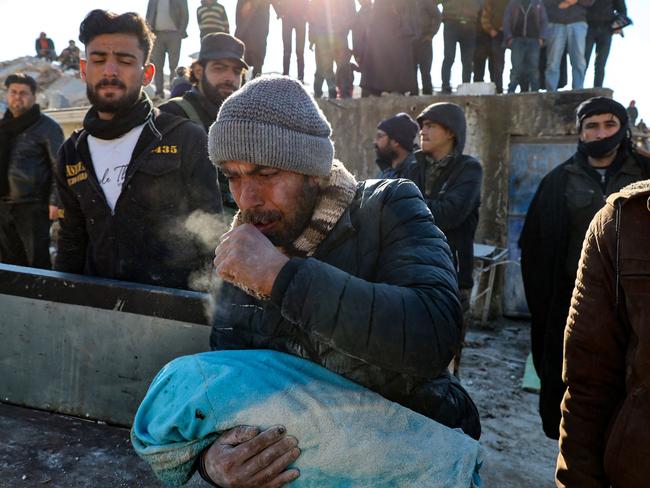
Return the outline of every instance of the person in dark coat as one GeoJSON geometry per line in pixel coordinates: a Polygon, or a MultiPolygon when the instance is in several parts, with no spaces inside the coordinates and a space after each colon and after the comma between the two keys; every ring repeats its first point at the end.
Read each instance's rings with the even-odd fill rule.
{"type": "Polygon", "coordinates": [[[376,163],[380,170],[378,178],[401,178],[405,171],[410,165],[415,163],[415,159],[413,151],[415,145],[414,141],[419,129],[418,125],[407,113],[399,113],[394,116],[382,121],[378,124],[374,142],[374,146],[376,154],[376,163]]]}
{"type": "MultiPolygon", "coordinates": [[[[217,291],[210,344],[212,349],[273,349],[311,360],[398,403],[446,425],[459,428],[475,438],[481,433],[477,413],[469,396],[446,369],[459,342],[461,313],[451,253],[414,183],[404,180],[371,180],[359,183],[333,156],[330,125],[314,101],[299,82],[286,77],[261,77],[245,85],[224,103],[209,135],[210,158],[228,175],[231,189],[241,211],[215,251],[215,272],[224,282],[217,291]]],[[[275,487],[297,476],[296,470],[285,470],[299,454],[282,429],[260,434],[242,426],[233,431],[254,441],[241,446],[242,456],[224,464],[223,443],[218,439],[203,455],[204,474],[220,486],[258,486],[236,477],[241,463],[248,462],[271,468],[265,472],[275,487]],[[274,445],[262,453],[254,446],[271,436],[274,445]]],[[[223,434],[232,440],[233,430],[223,434]]]]}
{"type": "Polygon", "coordinates": [[[199,287],[201,275],[208,274],[212,242],[219,236],[216,228],[222,209],[215,168],[210,163],[206,150],[206,134],[200,126],[180,117],[158,111],[142,89],[151,82],[155,67],[148,62],[153,36],[145,20],[135,13],[116,14],[102,10],[92,10],[80,25],[80,41],[85,44],[86,59],[81,60],[81,71],[92,106],[84,118],[83,128],[76,131],[65,141],[59,153],[56,175],[58,192],[63,209],[54,270],[175,288],[199,287]]]}
{"type": "MultiPolygon", "coordinates": [[[[223,101],[241,86],[242,75],[248,67],[244,59],[245,47],[243,43],[235,37],[225,33],[214,33],[206,35],[202,38],[198,61],[194,66],[194,74],[198,79],[198,83],[182,96],[173,98],[158,107],[161,111],[170,113],[191,120],[204,128],[206,134],[216,118],[223,101]]],[[[235,209],[236,205],[229,192],[227,182],[222,174],[218,175],[223,206],[228,209],[235,209]]]]}
{"type": "Polygon", "coordinates": [[[356,9],[354,0],[310,0],[308,14],[310,47],[315,48],[316,71],[314,77],[314,95],[319,99],[323,93],[322,88],[324,80],[327,84],[329,98],[351,98],[353,89],[353,75],[351,61],[352,52],[348,43],[348,36],[356,17],[356,9]]]}
{"type": "Polygon", "coordinates": [[[293,44],[293,33],[295,30],[295,50],[297,69],[297,77],[300,81],[304,81],[304,53],[306,34],[306,26],[309,0],[277,0],[276,7],[278,11],[278,15],[282,20],[283,60],[283,75],[289,75],[291,55],[293,44]]]}
{"type": "Polygon", "coordinates": [[[456,55],[456,45],[460,45],[462,68],[462,82],[467,83],[471,82],[473,67],[474,54],[476,46],[476,34],[483,0],[438,0],[437,3],[443,4],[444,42],[444,57],[441,70],[442,84],[442,92],[451,94],[451,71],[456,55]]]}
{"type": "MultiPolygon", "coordinates": [[[[438,227],[445,233],[451,249],[458,275],[460,294],[464,315],[461,344],[470,321],[469,308],[469,301],[473,284],[473,241],[478,222],[483,171],[480,162],[468,155],[463,154],[466,138],[466,121],[462,108],[456,104],[443,102],[430,105],[416,118],[420,128],[420,142],[421,150],[415,152],[416,164],[409,166],[403,173],[403,177],[414,181],[422,193],[438,227]]],[[[453,362],[454,374],[459,375],[461,349],[460,344],[453,362]]]]}
{"type": "Polygon", "coordinates": [[[617,14],[627,15],[627,9],[625,0],[595,0],[594,4],[587,10],[587,19],[588,27],[585,45],[585,60],[587,68],[595,47],[594,80],[594,87],[602,87],[604,82],[605,74],[605,69],[609,54],[613,35],[612,23],[617,14]]]}
{"type": "MultiPolygon", "coordinates": [[[[395,0],[376,0],[373,6],[369,29],[361,69],[362,74],[360,85],[368,94],[379,96],[383,92],[407,94],[405,93],[418,94],[417,76],[413,54],[413,46],[416,36],[416,29],[412,21],[412,11],[403,8],[402,4],[395,0]]],[[[415,8],[414,3],[411,8],[415,8]]]]}
{"type": "Polygon", "coordinates": [[[563,337],[584,236],[593,217],[603,205],[607,196],[636,181],[650,177],[650,160],[637,152],[632,143],[625,108],[616,101],[603,97],[596,97],[583,102],[577,109],[578,150],[571,158],[553,170],[542,179],[528,210],[519,242],[521,250],[521,267],[525,294],[531,316],[531,345],[534,364],[541,381],[539,408],[545,434],[552,439],[558,439],[561,412],[560,404],[566,388],[562,380],[563,337]]]}
{"type": "MultiPolygon", "coordinates": [[[[356,14],[352,27],[352,49],[358,71],[362,73],[365,58],[364,56],[367,49],[369,33],[372,27],[372,13],[373,7],[372,0],[357,0],[360,7],[356,14]]],[[[366,97],[370,94],[362,88],[362,97],[366,97]]]]}
{"type": "Polygon", "coordinates": [[[267,40],[269,30],[270,10],[271,0],[238,0],[236,8],[236,27],[235,36],[243,42],[246,47],[246,55],[245,60],[248,65],[253,67],[252,76],[256,77],[261,74],[266,54],[267,40]]]}
{"type": "Polygon", "coordinates": [[[0,122],[0,262],[17,265],[50,269],[51,265],[49,248],[50,242],[50,221],[58,218],[56,186],[53,176],[57,152],[63,141],[63,131],[55,121],[41,112],[36,100],[37,82],[28,75],[15,73],[8,76],[5,81],[7,92],[7,110],[0,122]]]}
{"type": "Polygon", "coordinates": [[[53,40],[47,36],[46,32],[41,32],[39,36],[35,41],[35,49],[37,58],[43,58],[49,61],[54,61],[57,57],[55,48],[53,40]]]}
{"type": "Polygon", "coordinates": [[[477,35],[477,43],[475,51],[473,69],[474,74],[473,79],[474,82],[484,82],[484,77],[486,60],[488,63],[491,82],[495,83],[497,94],[503,93],[503,72],[505,64],[504,23],[504,16],[506,8],[510,0],[485,0],[484,4],[480,17],[480,31],[477,35]]]}
{"type": "Polygon", "coordinates": [[[433,86],[431,78],[431,71],[433,56],[432,39],[438,32],[441,26],[442,16],[440,11],[434,1],[428,0],[415,0],[415,6],[411,8],[412,13],[416,16],[414,20],[416,27],[416,33],[413,46],[414,52],[414,64],[416,71],[416,77],[418,70],[422,81],[421,94],[430,96],[433,92],[433,86]]]}
{"type": "Polygon", "coordinates": [[[548,22],[544,5],[541,0],[510,0],[505,11],[503,27],[505,45],[511,49],[511,61],[512,67],[508,93],[514,93],[519,85],[522,92],[539,91],[540,87],[539,67],[541,47],[544,45],[548,22]]]}

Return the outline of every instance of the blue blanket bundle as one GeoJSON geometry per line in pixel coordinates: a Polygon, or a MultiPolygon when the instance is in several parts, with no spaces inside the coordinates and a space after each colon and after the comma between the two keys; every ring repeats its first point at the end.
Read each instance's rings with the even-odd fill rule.
{"type": "Polygon", "coordinates": [[[238,425],[256,425],[263,429],[276,424],[285,425],[288,433],[298,439],[302,454],[294,465],[302,474],[291,486],[302,487],[372,488],[405,487],[480,487],[478,471],[481,464],[479,443],[469,437],[386,399],[375,393],[307,360],[270,350],[237,350],[204,353],[176,359],[164,367],[155,378],[137,412],[131,434],[132,442],[138,454],[150,464],[158,477],[169,486],[180,486],[192,477],[195,457],[222,432],[238,425]]]}

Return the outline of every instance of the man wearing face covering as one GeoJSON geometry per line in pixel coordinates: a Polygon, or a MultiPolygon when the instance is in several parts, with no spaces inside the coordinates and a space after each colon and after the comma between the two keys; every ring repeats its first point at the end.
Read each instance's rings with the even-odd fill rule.
{"type": "Polygon", "coordinates": [[[521,267],[525,292],[531,316],[531,336],[533,360],[541,381],[540,402],[540,414],[546,436],[558,439],[561,413],[560,404],[566,388],[562,380],[563,337],[584,237],[593,217],[604,205],[607,197],[631,183],[650,178],[650,158],[639,153],[632,143],[627,114],[624,106],[610,98],[596,97],[583,102],[577,109],[577,129],[579,136],[577,152],[567,161],[560,165],[543,178],[529,208],[519,242],[521,250],[521,267]]]}

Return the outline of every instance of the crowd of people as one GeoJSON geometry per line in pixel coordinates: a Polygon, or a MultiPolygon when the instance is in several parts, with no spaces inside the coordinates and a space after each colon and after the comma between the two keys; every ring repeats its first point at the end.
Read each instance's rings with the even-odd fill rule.
{"type": "MultiPolygon", "coordinates": [[[[442,93],[452,93],[451,75],[457,48],[461,49],[462,83],[486,81],[486,63],[490,80],[495,84],[497,93],[521,91],[556,90],[567,85],[567,57],[571,66],[571,85],[573,89],[583,89],[586,72],[594,51],[594,87],[602,87],[613,35],[631,23],[623,0],[356,0],[237,0],[234,35],[246,45],[245,59],[255,77],[262,73],[266,55],[271,7],[282,22],[283,74],[289,75],[294,52],[297,80],[305,81],[305,44],[314,51],[316,68],[313,81],[313,93],[317,98],[323,96],[325,83],[329,98],[347,98],[353,95],[354,71],[359,71],[362,96],[377,95],[385,92],[417,95],[433,93],[431,70],[433,57],[433,38],[443,28],[444,48],[441,76],[442,93]],[[503,85],[506,51],[511,51],[511,68],[508,83],[503,85]]],[[[170,81],[176,77],[182,42],[186,36],[190,18],[187,0],[149,0],[146,18],[157,38],[152,54],[152,62],[161,68],[167,61],[170,81]]],[[[202,0],[196,12],[196,20],[201,38],[210,33],[232,33],[225,7],[216,0],[202,0]]],[[[37,55],[50,60],[59,59],[65,67],[78,68],[79,52],[73,42],[57,57],[52,40],[42,33],[36,42],[37,55]]],[[[163,99],[165,86],[163,70],[159,68],[155,78],[156,95],[163,99]]]]}
{"type": "MultiPolygon", "coordinates": [[[[79,26],[86,56],[78,63],[91,105],[80,128],[64,141],[60,127],[35,104],[37,85],[29,75],[16,73],[6,78],[8,109],[0,123],[0,261],[50,269],[49,220],[60,220],[54,270],[188,290],[204,274],[219,279],[209,347],[213,349],[272,349],[312,361],[429,418],[478,439],[482,430],[477,408],[459,380],[459,367],[472,285],[473,241],[479,218],[483,172],[480,161],[464,152],[467,126],[462,106],[448,102],[430,104],[414,119],[404,112],[378,122],[374,142],[381,178],[359,182],[334,155],[330,124],[301,81],[285,76],[260,76],[242,85],[243,71],[260,69],[266,42],[251,49],[240,21],[237,36],[208,30],[228,26],[224,9],[211,16],[215,2],[204,1],[198,13],[206,23],[189,90],[156,107],[142,89],[158,80],[155,57],[177,52],[186,27],[173,19],[187,10],[184,0],[151,1],[147,16],[92,10],[79,26]],[[225,219],[231,229],[220,236],[225,219]]],[[[544,177],[530,206],[520,240],[524,286],[532,318],[532,353],[541,381],[540,411],[546,435],[561,439],[556,480],[559,486],[643,486],[648,477],[648,433],[641,427],[650,407],[646,386],[647,260],[648,187],[650,158],[632,144],[630,129],[635,108],[598,96],[582,103],[576,110],[578,140],[575,155],[544,177]]],[[[301,454],[298,441],[281,428],[263,431],[242,427],[221,434],[193,457],[192,465],[212,486],[282,486],[301,474],[290,466],[301,454]]],[[[450,10],[468,15],[470,2],[457,1],[442,17],[446,37],[462,43],[470,37],[467,23],[449,18],[450,10]]],[[[324,64],[335,63],[343,45],[332,41],[331,33],[309,30],[324,64]]],[[[337,96],[347,96],[351,71],[332,73],[327,68],[316,73],[337,96]]],[[[500,35],[496,3],[485,0],[480,24],[493,39],[500,35]]],[[[588,0],[563,0],[557,10],[576,13],[588,0]]],[[[393,4],[362,2],[371,19],[393,4]]],[[[576,38],[570,23],[546,29],[576,38]]],[[[538,1],[531,0],[523,15],[545,12],[538,1]]],[[[364,75],[372,48],[356,57],[364,75]]],[[[345,18],[354,28],[358,15],[345,18]]],[[[430,34],[438,29],[426,19],[430,34]]],[[[312,0],[306,11],[322,4],[312,0]]]]}

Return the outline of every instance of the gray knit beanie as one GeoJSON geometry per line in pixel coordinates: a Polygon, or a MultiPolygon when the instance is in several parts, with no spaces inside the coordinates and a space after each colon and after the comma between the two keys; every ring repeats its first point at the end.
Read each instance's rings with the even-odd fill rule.
{"type": "Polygon", "coordinates": [[[331,139],[331,127],[314,100],[298,81],[285,76],[262,76],[247,83],[224,102],[215,121],[209,130],[208,149],[210,158],[214,164],[219,165],[228,160],[241,160],[255,164],[274,167],[306,175],[325,176],[330,174],[334,151],[331,139]]]}

